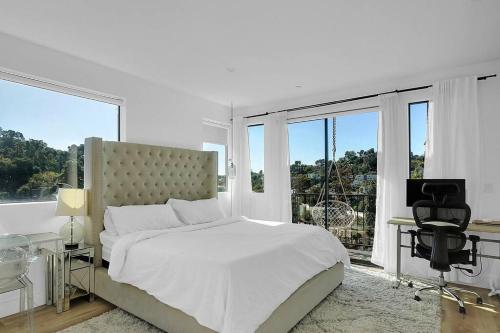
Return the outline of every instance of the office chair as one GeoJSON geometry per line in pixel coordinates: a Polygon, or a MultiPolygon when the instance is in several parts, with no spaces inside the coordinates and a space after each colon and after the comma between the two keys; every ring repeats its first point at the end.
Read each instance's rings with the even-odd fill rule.
{"type": "MultiPolygon", "coordinates": [[[[438,284],[428,286],[421,288],[415,292],[415,300],[420,301],[420,295],[422,291],[436,289],[447,294],[459,304],[459,312],[465,314],[464,304],[455,291],[447,286],[443,273],[451,270],[450,265],[477,265],[477,243],[481,239],[477,236],[471,235],[467,236],[463,233],[467,228],[471,215],[470,207],[466,203],[453,199],[460,192],[457,184],[424,183],[422,187],[422,193],[428,195],[431,199],[416,201],[412,207],[413,214],[418,230],[410,230],[411,238],[411,257],[418,257],[430,261],[430,267],[440,272],[438,284]],[[468,238],[472,244],[471,249],[464,249],[468,238]]],[[[477,304],[482,304],[482,299],[476,292],[466,291],[475,295],[477,304]]],[[[458,266],[456,268],[472,273],[472,270],[458,266]]]]}

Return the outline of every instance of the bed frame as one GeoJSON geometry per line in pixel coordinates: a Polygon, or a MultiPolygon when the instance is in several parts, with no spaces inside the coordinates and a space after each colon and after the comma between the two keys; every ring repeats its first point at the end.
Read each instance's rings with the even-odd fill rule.
{"type": "MultiPolygon", "coordinates": [[[[102,245],[99,238],[99,233],[104,230],[103,220],[105,206],[163,204],[170,198],[193,200],[217,197],[217,153],[130,143],[105,141],[99,138],[86,138],[85,143],[84,170],[85,188],[89,190],[89,215],[85,220],[85,242],[95,246],[95,293],[102,298],[169,333],[206,333],[214,331],[200,324],[192,317],[179,310],[162,303],[149,294],[129,284],[118,283],[110,279],[106,268],[102,266],[102,245]]],[[[257,333],[287,332],[342,282],[344,275],[343,263],[339,263],[318,274],[305,283],[274,311],[270,317],[258,328],[257,333]]]]}

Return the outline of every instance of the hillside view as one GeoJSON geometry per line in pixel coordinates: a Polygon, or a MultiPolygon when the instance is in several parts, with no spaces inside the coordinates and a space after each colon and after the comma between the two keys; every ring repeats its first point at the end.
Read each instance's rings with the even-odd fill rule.
{"type": "Polygon", "coordinates": [[[25,139],[22,133],[11,130],[5,130],[0,127],[0,200],[4,202],[9,201],[22,201],[54,200],[58,183],[68,183],[73,186],[83,187],[83,144],[70,146],[67,151],[51,148],[43,140],[25,139]]]}
{"type": "MultiPolygon", "coordinates": [[[[74,186],[83,187],[83,144],[70,146],[67,151],[50,147],[42,140],[26,139],[22,133],[17,131],[0,128],[0,201],[50,200],[54,198],[58,183],[68,183],[74,186]]],[[[357,151],[347,151],[344,156],[337,160],[337,166],[346,193],[353,194],[376,194],[376,171],[377,157],[374,149],[357,151]]],[[[316,194],[320,193],[324,176],[324,159],[319,159],[312,166],[296,160],[290,167],[292,191],[296,194],[316,194]]],[[[411,166],[412,178],[421,178],[423,174],[423,167],[424,159],[422,155],[412,155],[411,166]]],[[[255,192],[262,192],[264,188],[264,173],[261,169],[258,173],[252,171],[252,187],[255,192]]],[[[329,180],[330,193],[343,193],[336,173],[334,169],[329,180]]]]}

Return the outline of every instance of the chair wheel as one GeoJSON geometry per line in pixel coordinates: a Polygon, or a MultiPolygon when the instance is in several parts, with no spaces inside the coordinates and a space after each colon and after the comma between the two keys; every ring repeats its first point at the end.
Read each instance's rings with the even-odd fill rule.
{"type": "Polygon", "coordinates": [[[415,295],[414,298],[414,300],[419,301],[421,301],[421,298],[420,297],[415,295]]]}
{"type": "Polygon", "coordinates": [[[483,299],[480,297],[479,296],[476,300],[476,303],[479,304],[483,304],[483,299]]]}
{"type": "Polygon", "coordinates": [[[466,312],[465,307],[459,307],[459,311],[461,314],[465,314],[466,312]]]}
{"type": "Polygon", "coordinates": [[[408,284],[409,289],[410,288],[413,288],[413,283],[410,281],[408,284]]]}

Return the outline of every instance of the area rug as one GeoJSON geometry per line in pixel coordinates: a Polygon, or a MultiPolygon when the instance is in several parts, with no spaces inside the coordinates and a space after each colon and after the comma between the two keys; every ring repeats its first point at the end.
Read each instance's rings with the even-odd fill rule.
{"type": "MultiPolygon", "coordinates": [[[[358,266],[346,270],[344,282],[293,328],[292,333],[323,333],[336,332],[349,333],[372,332],[423,332],[440,332],[441,315],[439,294],[427,292],[422,296],[422,301],[416,302],[413,298],[414,289],[402,286],[398,289],[393,289],[389,276],[379,270],[358,266]]],[[[143,321],[119,309],[115,309],[100,316],[91,319],[59,332],[70,333],[158,333],[162,331],[143,321]]]]}

